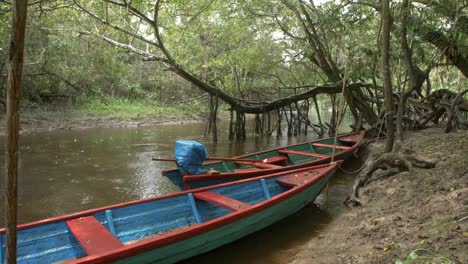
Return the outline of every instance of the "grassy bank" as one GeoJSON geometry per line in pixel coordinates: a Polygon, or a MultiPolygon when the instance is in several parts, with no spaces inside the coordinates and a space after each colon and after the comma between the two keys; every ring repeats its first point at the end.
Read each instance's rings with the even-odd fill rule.
{"type": "MultiPolygon", "coordinates": [[[[21,133],[26,133],[38,131],[78,129],[110,127],[123,127],[150,126],[165,123],[206,120],[208,109],[205,100],[193,100],[186,102],[175,102],[172,104],[162,104],[148,99],[132,100],[117,98],[78,98],[73,104],[70,100],[66,100],[44,104],[40,104],[24,101],[22,102],[20,119],[21,129],[21,133]]],[[[4,112],[0,116],[0,134],[4,133],[4,112]]]]}
{"type": "Polygon", "coordinates": [[[175,117],[179,118],[188,117],[198,117],[207,111],[206,103],[195,100],[190,102],[171,105],[163,104],[148,100],[131,100],[119,98],[109,98],[105,100],[101,100],[100,98],[89,98],[76,105],[78,110],[86,114],[98,116],[112,116],[118,118],[136,118],[159,117],[175,117]]]}
{"type": "Polygon", "coordinates": [[[174,102],[170,104],[157,102],[153,100],[147,99],[129,100],[131,99],[112,97],[103,98],[97,97],[78,97],[73,103],[71,99],[61,99],[46,103],[38,103],[27,101],[22,101],[22,112],[26,114],[41,112],[43,113],[56,112],[79,113],[83,115],[120,118],[126,119],[131,118],[166,117],[196,117],[202,115],[208,111],[207,102],[200,100],[193,100],[185,102],[174,102]]]}

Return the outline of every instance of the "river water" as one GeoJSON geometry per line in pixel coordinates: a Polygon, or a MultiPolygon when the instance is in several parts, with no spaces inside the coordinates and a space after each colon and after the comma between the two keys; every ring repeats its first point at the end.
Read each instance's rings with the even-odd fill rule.
{"type": "MultiPolygon", "coordinates": [[[[160,175],[162,170],[173,167],[173,163],[152,161],[151,157],[172,157],[174,142],[179,139],[192,139],[205,144],[210,156],[228,157],[278,146],[283,146],[314,138],[314,134],[292,138],[269,136],[260,137],[250,134],[244,143],[230,143],[227,139],[227,123],[220,124],[221,132],[218,144],[211,143],[209,139],[204,137],[205,123],[184,123],[150,127],[128,128],[111,128],[44,132],[22,135],[20,139],[19,198],[19,222],[23,223],[117,203],[156,196],[177,191],[176,187],[168,180],[160,175]]],[[[321,226],[325,225],[345,209],[342,203],[347,194],[354,178],[339,172],[332,182],[326,202],[322,201],[322,206],[310,206],[276,224],[238,241],[186,261],[186,263],[281,263],[287,263],[309,239],[319,234],[321,226]]],[[[4,137],[1,137],[0,157],[1,191],[4,192],[4,137]]],[[[3,192],[0,199],[0,226],[4,225],[3,192]]],[[[346,165],[352,168],[357,161],[349,161],[346,165]]]]}

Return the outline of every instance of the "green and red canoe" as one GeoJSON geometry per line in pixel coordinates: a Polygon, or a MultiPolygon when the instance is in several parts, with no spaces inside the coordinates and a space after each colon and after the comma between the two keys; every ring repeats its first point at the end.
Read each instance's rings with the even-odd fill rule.
{"type": "MultiPolygon", "coordinates": [[[[18,226],[18,253],[17,264],[35,263],[65,263],[69,264],[88,263],[173,263],[208,251],[238,239],[272,224],[292,214],[314,200],[330,179],[341,161],[329,164],[268,175],[197,189],[180,192],[149,199],[134,201],[39,221],[18,226]]],[[[0,229],[0,263],[5,263],[5,229],[0,229]]]]}
{"type": "Polygon", "coordinates": [[[336,145],[334,145],[334,138],[326,138],[263,151],[258,152],[235,157],[225,161],[208,163],[203,165],[207,173],[195,174],[182,174],[179,169],[172,169],[163,171],[162,174],[168,178],[177,186],[181,189],[187,189],[204,187],[237,180],[245,178],[252,177],[301,168],[327,163],[331,161],[333,152],[333,160],[343,160],[351,156],[360,144],[364,137],[365,131],[338,135],[336,145]],[[209,173],[216,170],[215,174],[209,173]]]}

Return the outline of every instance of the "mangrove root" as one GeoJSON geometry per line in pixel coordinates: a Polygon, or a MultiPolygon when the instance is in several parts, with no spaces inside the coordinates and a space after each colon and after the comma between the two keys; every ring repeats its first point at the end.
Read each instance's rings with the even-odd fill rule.
{"type": "Polygon", "coordinates": [[[343,202],[349,207],[354,207],[362,205],[362,203],[359,199],[359,189],[364,186],[373,181],[395,175],[404,171],[410,171],[412,167],[425,168],[432,168],[435,166],[436,162],[415,154],[414,151],[406,149],[400,152],[393,152],[382,154],[372,154],[370,158],[365,163],[361,172],[356,179],[351,191],[350,196],[343,202]]]}

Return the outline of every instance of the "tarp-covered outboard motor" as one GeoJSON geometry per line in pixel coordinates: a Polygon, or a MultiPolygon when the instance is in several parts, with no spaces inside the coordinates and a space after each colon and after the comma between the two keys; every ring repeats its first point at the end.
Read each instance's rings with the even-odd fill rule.
{"type": "Polygon", "coordinates": [[[175,158],[179,169],[182,174],[187,174],[185,173],[194,174],[198,174],[206,172],[208,170],[203,168],[203,162],[208,155],[208,153],[204,145],[196,141],[190,140],[177,140],[175,144],[175,158]]]}

